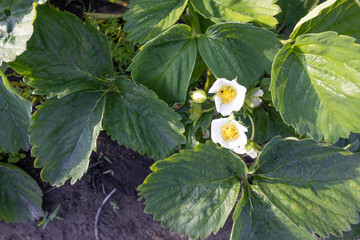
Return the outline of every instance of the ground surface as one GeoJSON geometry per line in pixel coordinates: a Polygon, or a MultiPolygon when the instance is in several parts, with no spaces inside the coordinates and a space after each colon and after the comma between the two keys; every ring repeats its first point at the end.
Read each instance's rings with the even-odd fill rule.
{"type": "MultiPolygon", "coordinates": [[[[120,146],[102,132],[98,139],[98,151],[92,155],[89,169],[86,175],[74,185],[67,184],[59,188],[52,188],[49,184],[40,182],[39,170],[32,168],[34,158],[29,158],[20,161],[18,165],[24,169],[35,178],[43,190],[44,194],[43,205],[44,211],[53,212],[60,203],[62,205],[58,214],[64,220],[52,220],[44,230],[36,225],[41,221],[24,223],[10,224],[0,221],[0,240],[95,240],[94,225],[96,213],[105,197],[115,188],[118,189],[104,206],[100,214],[98,230],[100,240],[172,240],[187,239],[171,233],[168,228],[162,228],[159,222],[154,221],[152,215],[144,214],[144,204],[138,198],[136,189],[150,172],[149,168],[152,164],[153,160],[120,146]],[[118,212],[114,212],[111,202],[115,203],[119,208],[118,212]],[[112,164],[107,161],[105,157],[111,160],[112,164]],[[106,195],[102,192],[103,184],[106,195]]],[[[231,217],[225,225],[216,236],[207,238],[213,240],[229,240],[231,229],[231,217]]]]}

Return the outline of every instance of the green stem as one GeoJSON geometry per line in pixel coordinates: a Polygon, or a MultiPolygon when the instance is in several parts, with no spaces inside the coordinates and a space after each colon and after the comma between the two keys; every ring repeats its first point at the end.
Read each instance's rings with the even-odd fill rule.
{"type": "Polygon", "coordinates": [[[202,113],[205,113],[210,112],[214,110],[214,107],[208,109],[202,110],[202,113]]]}
{"type": "Polygon", "coordinates": [[[253,120],[251,116],[249,115],[246,116],[249,118],[249,119],[251,123],[252,128],[252,132],[250,140],[253,140],[255,135],[255,125],[253,120]]]}
{"type": "Polygon", "coordinates": [[[285,44],[293,42],[293,40],[292,39],[289,39],[285,40],[279,40],[284,46],[285,44]]]}
{"type": "Polygon", "coordinates": [[[211,79],[211,73],[209,69],[207,71],[207,76],[205,85],[204,90],[207,94],[208,93],[210,86],[210,85],[214,84],[213,83],[211,79]]]}
{"type": "Polygon", "coordinates": [[[191,18],[191,25],[194,37],[195,36],[201,33],[201,28],[197,13],[195,11],[190,2],[187,5],[191,18]]]}

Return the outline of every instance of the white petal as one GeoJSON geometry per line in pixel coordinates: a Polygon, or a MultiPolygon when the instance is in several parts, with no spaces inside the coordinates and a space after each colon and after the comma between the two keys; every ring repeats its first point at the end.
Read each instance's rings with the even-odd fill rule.
{"type": "Polygon", "coordinates": [[[244,145],[242,146],[241,146],[237,148],[236,148],[232,150],[238,154],[242,154],[246,153],[246,150],[244,145]]]}
{"type": "Polygon", "coordinates": [[[247,137],[245,133],[246,131],[247,133],[247,128],[242,125],[238,122],[234,120],[230,120],[227,118],[223,118],[221,119],[217,119],[212,121],[211,128],[211,137],[213,141],[213,142],[218,143],[222,146],[229,149],[233,149],[241,147],[244,147],[247,143],[247,137]],[[225,141],[221,135],[221,127],[228,123],[232,123],[238,128],[239,134],[239,138],[233,141],[225,141]]]}
{"type": "Polygon", "coordinates": [[[238,93],[234,99],[231,103],[234,103],[233,111],[239,111],[243,105],[245,100],[245,93],[239,92],[238,93]]]}
{"type": "Polygon", "coordinates": [[[209,90],[209,93],[216,93],[220,90],[223,85],[230,85],[231,83],[232,82],[224,78],[220,78],[218,79],[217,79],[209,90]]]}
{"type": "Polygon", "coordinates": [[[192,95],[194,100],[197,100],[205,98],[206,96],[205,97],[202,93],[198,92],[196,92],[192,95]]]}
{"type": "Polygon", "coordinates": [[[248,132],[248,129],[244,126],[238,122],[234,120],[230,121],[235,124],[240,131],[244,132],[248,132]]]}
{"type": "Polygon", "coordinates": [[[262,97],[264,93],[260,88],[259,90],[255,92],[252,96],[257,97],[262,97]]]}
{"type": "Polygon", "coordinates": [[[231,149],[234,149],[239,147],[241,146],[245,146],[247,143],[247,137],[245,133],[243,132],[239,132],[239,136],[236,140],[232,141],[228,141],[227,144],[228,142],[227,146],[231,149]]]}
{"type": "Polygon", "coordinates": [[[253,97],[250,97],[252,101],[253,105],[253,107],[256,107],[260,105],[262,101],[261,99],[253,97]]]}
{"type": "Polygon", "coordinates": [[[231,86],[233,86],[236,90],[238,93],[238,94],[242,94],[245,95],[247,91],[246,87],[243,86],[238,83],[236,83],[238,82],[234,80],[232,81],[231,82],[231,86]]]}
{"type": "Polygon", "coordinates": [[[246,154],[250,156],[251,158],[255,159],[257,156],[257,152],[252,148],[248,151],[246,151],[246,154]]]}
{"type": "MultiPolygon", "coordinates": [[[[223,105],[223,102],[222,102],[220,97],[216,95],[215,98],[215,105],[217,112],[221,113],[220,112],[221,105],[223,105]]],[[[224,114],[223,116],[225,116],[224,114]]]]}
{"type": "Polygon", "coordinates": [[[214,143],[220,143],[218,142],[222,139],[221,132],[221,127],[225,125],[225,124],[229,122],[230,121],[226,118],[222,118],[224,119],[217,119],[212,121],[211,126],[211,138],[214,143]]]}
{"type": "Polygon", "coordinates": [[[229,103],[223,103],[219,97],[218,101],[216,101],[217,99],[216,97],[215,100],[216,110],[224,116],[228,116],[229,115],[234,111],[234,107],[236,107],[236,103],[237,102],[233,101],[229,103]]]}
{"type": "Polygon", "coordinates": [[[221,145],[221,146],[226,148],[231,149],[230,145],[230,141],[225,141],[221,136],[218,143],[221,145]]]}

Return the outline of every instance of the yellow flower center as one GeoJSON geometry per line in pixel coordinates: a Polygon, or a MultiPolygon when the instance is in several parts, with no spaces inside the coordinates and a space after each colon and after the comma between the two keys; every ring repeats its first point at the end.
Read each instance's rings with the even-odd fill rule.
{"type": "Polygon", "coordinates": [[[233,101],[237,94],[237,92],[235,88],[231,86],[223,85],[219,91],[217,93],[223,103],[229,103],[233,101]]]}
{"type": "Polygon", "coordinates": [[[221,127],[221,135],[225,141],[231,141],[235,140],[239,137],[239,133],[238,128],[234,125],[236,124],[230,123],[228,123],[221,127]]]}

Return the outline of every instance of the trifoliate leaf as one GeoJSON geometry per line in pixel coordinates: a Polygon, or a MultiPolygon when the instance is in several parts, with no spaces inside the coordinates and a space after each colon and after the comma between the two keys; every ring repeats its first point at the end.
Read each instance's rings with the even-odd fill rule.
{"type": "Polygon", "coordinates": [[[294,27],[300,19],[306,15],[309,11],[316,7],[319,2],[319,0],[280,0],[276,2],[280,7],[282,11],[276,17],[278,20],[282,29],[286,28],[285,32],[290,34],[294,27]],[[287,29],[290,29],[289,32],[287,29]]]}
{"type": "Polygon", "coordinates": [[[168,156],[178,147],[185,142],[185,137],[183,136],[184,128],[180,121],[181,119],[179,115],[165,103],[159,99],[154,92],[142,86],[136,84],[132,81],[124,77],[120,77],[115,80],[118,91],[110,93],[106,96],[106,103],[103,124],[104,128],[113,139],[118,141],[119,144],[123,144],[142,154],[148,154],[151,158],[160,159],[168,156]]]}
{"type": "Polygon", "coordinates": [[[84,24],[80,19],[73,15],[66,12],[61,12],[49,6],[37,6],[38,15],[34,25],[35,29],[32,37],[28,43],[28,50],[9,65],[21,74],[25,75],[28,80],[28,84],[36,88],[35,92],[39,94],[47,94],[54,93],[63,96],[79,90],[90,89],[98,90],[104,87],[104,79],[108,76],[113,75],[113,66],[110,54],[109,42],[106,37],[93,27],[88,21],[84,24]]]}
{"type": "Polygon", "coordinates": [[[224,224],[229,214],[236,202],[240,188],[240,176],[247,173],[247,169],[244,163],[238,156],[233,154],[229,149],[219,148],[213,143],[209,141],[205,144],[200,144],[196,146],[195,150],[183,150],[178,154],[166,159],[157,162],[151,168],[154,172],[147,177],[142,185],[139,187],[140,195],[146,199],[146,206],[145,211],[154,215],[154,219],[161,221],[163,226],[170,227],[171,231],[183,234],[188,234],[190,238],[196,239],[200,237],[203,239],[209,236],[212,232],[216,233],[224,224]]]}
{"type": "Polygon", "coordinates": [[[310,33],[319,33],[327,31],[333,31],[337,32],[341,34],[348,35],[356,38],[358,43],[360,43],[360,8],[357,4],[355,0],[328,0],[321,4],[310,12],[310,13],[300,20],[294,29],[290,37],[293,39],[303,34],[310,33]]]}
{"type": "Polygon", "coordinates": [[[308,134],[317,141],[323,140],[323,136],[327,142],[336,142],[340,137],[348,138],[350,131],[356,133],[360,133],[360,125],[358,119],[360,119],[360,78],[360,45],[354,43],[354,39],[346,36],[339,36],[334,32],[324,32],[326,33],[303,35],[298,37],[294,45],[286,44],[277,55],[273,65],[272,76],[272,80],[270,88],[274,105],[279,112],[286,123],[293,126],[301,134],[308,134]]]}
{"type": "Polygon", "coordinates": [[[96,146],[96,140],[100,130],[101,126],[102,115],[105,103],[103,93],[99,92],[82,92],[73,93],[62,98],[53,97],[40,106],[33,116],[33,122],[30,127],[30,139],[33,146],[32,153],[37,157],[34,163],[35,167],[42,168],[41,175],[42,180],[48,181],[53,185],[59,186],[63,185],[65,181],[71,178],[71,184],[75,183],[86,171],[88,167],[90,154],[96,146]]]}
{"type": "Polygon", "coordinates": [[[212,26],[207,30],[205,35],[200,36],[198,44],[200,53],[208,67],[217,78],[235,79],[237,77],[238,82],[246,87],[251,87],[265,72],[270,72],[272,62],[281,45],[274,33],[250,24],[234,23],[223,23],[212,26]]]}
{"type": "Polygon", "coordinates": [[[189,84],[195,64],[197,51],[196,42],[191,36],[191,30],[189,26],[185,25],[176,25],[171,28],[143,46],[140,52],[134,58],[129,70],[132,70],[132,76],[134,80],[144,85],[157,93],[159,97],[169,103],[180,102],[184,103],[188,89],[189,84]]]}
{"type": "Polygon", "coordinates": [[[124,27],[124,31],[129,31],[129,40],[138,42],[142,43],[155,37],[172,26],[177,21],[184,10],[187,4],[187,0],[165,0],[167,1],[159,0],[132,0],[129,5],[129,11],[126,12],[124,18],[127,21],[124,27]]]}
{"type": "Polygon", "coordinates": [[[12,87],[4,73],[0,69],[0,146],[5,152],[9,152],[13,153],[18,152],[21,148],[26,151],[30,148],[28,128],[29,128],[31,115],[31,102],[28,101],[20,96],[12,87]]]}
{"type": "Polygon", "coordinates": [[[35,9],[38,3],[42,4],[45,1],[27,0],[2,0],[0,3],[0,61],[9,62],[15,60],[17,56],[23,53],[26,49],[26,43],[31,37],[33,33],[33,22],[36,16],[36,11],[35,9]]]}
{"type": "Polygon", "coordinates": [[[275,4],[276,0],[264,0],[260,1],[256,0],[242,0],[238,1],[230,0],[190,0],[195,9],[206,18],[208,18],[217,23],[222,22],[254,22],[262,26],[273,28],[278,24],[277,19],[273,16],[281,12],[281,10],[279,6],[275,4]]]}
{"type": "Polygon", "coordinates": [[[349,231],[351,228],[350,224],[356,224],[359,220],[360,200],[359,196],[360,188],[360,153],[352,153],[341,148],[332,147],[322,143],[317,143],[312,140],[299,140],[292,138],[285,139],[275,138],[266,145],[258,159],[257,169],[254,174],[254,179],[253,183],[258,185],[261,190],[275,207],[281,211],[288,219],[308,232],[314,233],[315,232],[321,236],[326,238],[330,234],[337,236],[341,236],[343,231],[349,231]]]}
{"type": "Polygon", "coordinates": [[[25,172],[21,169],[13,165],[4,163],[0,163],[0,220],[4,220],[7,222],[20,222],[29,220],[34,221],[43,215],[42,206],[42,191],[35,181],[25,172]]]}
{"type": "Polygon", "coordinates": [[[278,240],[282,239],[301,240],[316,240],[313,236],[297,226],[293,223],[278,209],[277,209],[261,191],[257,186],[244,187],[242,191],[242,196],[236,207],[233,217],[233,227],[230,240],[278,240]]]}

